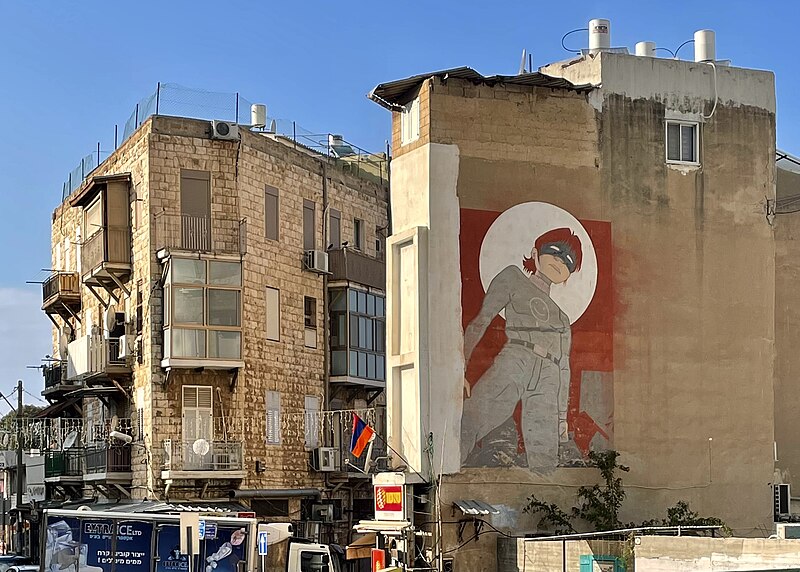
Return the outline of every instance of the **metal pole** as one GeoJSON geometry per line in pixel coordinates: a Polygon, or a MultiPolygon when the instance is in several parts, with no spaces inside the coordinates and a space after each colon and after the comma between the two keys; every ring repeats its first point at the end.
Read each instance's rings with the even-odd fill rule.
{"type": "Polygon", "coordinates": [[[17,440],[17,473],[16,490],[17,528],[15,552],[21,556],[23,553],[22,549],[23,543],[22,509],[23,499],[23,473],[24,469],[23,464],[22,424],[23,392],[23,384],[22,380],[18,380],[17,387],[17,405],[16,418],[17,440]]]}
{"type": "Polygon", "coordinates": [[[2,533],[0,533],[0,537],[2,544],[2,553],[6,555],[7,549],[7,540],[6,531],[7,527],[6,522],[7,522],[6,515],[6,493],[7,480],[6,478],[7,472],[4,468],[3,473],[3,487],[2,496],[0,496],[0,507],[2,510],[2,514],[1,518],[2,522],[2,533]]]}
{"type": "Polygon", "coordinates": [[[156,102],[155,115],[159,115],[160,99],[160,83],[159,81],[157,85],[156,102]]]}
{"type": "Polygon", "coordinates": [[[119,125],[115,124],[114,144],[115,151],[117,149],[118,145],[118,126],[119,125]]]}
{"type": "Polygon", "coordinates": [[[100,158],[100,143],[98,140],[97,145],[97,166],[99,166],[101,161],[100,158]]]}
{"type": "Polygon", "coordinates": [[[293,139],[295,149],[297,147],[296,130],[296,122],[294,121],[292,121],[293,135],[293,139]]]}
{"type": "Polygon", "coordinates": [[[240,93],[236,92],[235,97],[235,123],[239,124],[239,94],[240,93]]]}
{"type": "Polygon", "coordinates": [[[139,105],[137,102],[135,109],[135,123],[134,128],[138,128],[139,124],[139,105]]]}

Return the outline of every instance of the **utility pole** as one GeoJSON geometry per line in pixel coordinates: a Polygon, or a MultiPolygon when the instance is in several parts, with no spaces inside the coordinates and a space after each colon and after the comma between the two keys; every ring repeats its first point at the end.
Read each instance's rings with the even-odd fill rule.
{"type": "Polygon", "coordinates": [[[16,414],[17,450],[17,475],[16,488],[17,528],[15,552],[19,555],[23,555],[23,519],[22,515],[23,493],[23,470],[24,472],[23,462],[22,425],[23,421],[21,418],[23,405],[23,384],[22,380],[18,380],[17,387],[17,410],[16,414]]]}

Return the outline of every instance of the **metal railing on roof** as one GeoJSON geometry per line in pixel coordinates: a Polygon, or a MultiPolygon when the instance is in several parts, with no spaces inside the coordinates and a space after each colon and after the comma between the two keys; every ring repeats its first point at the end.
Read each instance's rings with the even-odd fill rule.
{"type": "MultiPolygon", "coordinates": [[[[144,97],[136,103],[124,125],[121,135],[115,124],[113,147],[114,151],[121,145],[152,115],[161,115],[209,120],[221,120],[233,122],[243,126],[250,126],[250,109],[253,103],[236,92],[217,92],[192,88],[173,83],[158,83],[154,92],[144,97]]],[[[293,121],[267,117],[269,131],[287,139],[293,143],[326,156],[358,176],[388,181],[388,148],[386,153],[370,153],[331,134],[318,134],[302,129],[293,121]]],[[[111,152],[98,142],[95,150],[85,156],[70,173],[62,186],[62,202],[83,183],[111,152]]]]}

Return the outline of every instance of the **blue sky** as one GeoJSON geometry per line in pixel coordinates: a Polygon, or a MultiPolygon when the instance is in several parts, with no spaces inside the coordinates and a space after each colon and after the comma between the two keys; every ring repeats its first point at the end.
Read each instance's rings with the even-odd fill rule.
{"type": "MultiPolygon", "coordinates": [[[[800,154],[800,137],[793,128],[798,124],[797,23],[800,19],[800,3],[792,1],[748,2],[729,0],[650,2],[633,1],[557,2],[450,1],[444,2],[278,2],[147,0],[133,2],[0,0],[0,72],[0,106],[4,125],[0,139],[0,242],[4,246],[0,268],[0,391],[6,392],[20,376],[37,395],[42,385],[36,370],[25,369],[49,352],[49,324],[39,309],[41,289],[24,281],[41,279],[40,269],[49,267],[49,222],[68,172],[100,142],[103,153],[113,149],[115,123],[121,130],[136,102],[153,91],[158,82],[172,82],[204,90],[241,93],[248,101],[267,103],[270,116],[294,121],[310,131],[342,133],[348,141],[370,150],[382,150],[389,135],[389,113],[366,99],[365,94],[378,83],[438,69],[468,65],[485,74],[516,73],[523,47],[533,54],[535,67],[570,56],[559,45],[563,34],[598,16],[612,19],[612,45],[632,48],[637,41],[650,40],[673,50],[701,27],[717,31],[717,56],[739,66],[773,70],[776,74],[778,109],[778,146],[800,154]]],[[[584,34],[570,36],[567,45],[585,47],[584,34]]],[[[687,45],[679,55],[691,59],[693,49],[687,45]]]]}

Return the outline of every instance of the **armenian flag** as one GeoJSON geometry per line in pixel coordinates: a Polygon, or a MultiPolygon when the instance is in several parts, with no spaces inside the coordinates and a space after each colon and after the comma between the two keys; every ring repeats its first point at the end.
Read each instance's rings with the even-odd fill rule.
{"type": "Polygon", "coordinates": [[[350,448],[350,452],[356,457],[360,457],[366,447],[373,438],[375,434],[374,430],[356,414],[354,412],[353,419],[353,428],[350,448]]]}

